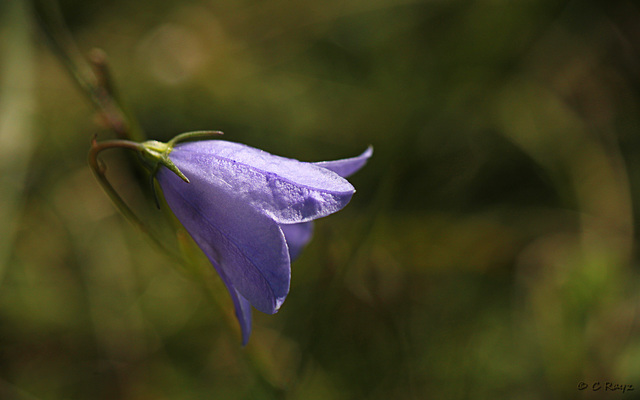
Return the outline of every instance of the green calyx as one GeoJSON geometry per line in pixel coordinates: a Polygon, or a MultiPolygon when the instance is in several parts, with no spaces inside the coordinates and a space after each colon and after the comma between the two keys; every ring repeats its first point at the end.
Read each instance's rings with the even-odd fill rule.
{"type": "Polygon", "coordinates": [[[153,177],[161,165],[166,167],[180,177],[185,182],[189,183],[188,179],[169,158],[169,154],[173,150],[173,146],[168,143],[165,143],[153,140],[149,140],[141,143],[140,155],[143,160],[151,166],[153,177]]]}
{"type": "Polygon", "coordinates": [[[208,137],[222,135],[221,131],[195,131],[185,133],[178,135],[166,143],[153,140],[146,141],[140,144],[140,154],[143,160],[150,165],[152,172],[152,180],[161,164],[177,175],[188,184],[189,180],[170,159],[169,156],[175,145],[180,142],[208,137]]]}
{"type": "Polygon", "coordinates": [[[88,159],[90,165],[94,173],[107,193],[123,214],[140,226],[143,226],[136,216],[121,198],[106,178],[105,171],[106,167],[98,157],[99,153],[105,150],[117,148],[133,150],[139,154],[141,158],[150,169],[151,186],[156,204],[160,209],[160,203],[156,191],[155,180],[155,176],[161,165],[164,166],[176,174],[185,182],[189,184],[189,180],[170,159],[169,155],[177,143],[185,141],[221,135],[221,131],[196,131],[185,133],[178,135],[166,143],[153,140],[142,142],[143,143],[120,139],[97,142],[95,135],[92,141],[88,159]]]}

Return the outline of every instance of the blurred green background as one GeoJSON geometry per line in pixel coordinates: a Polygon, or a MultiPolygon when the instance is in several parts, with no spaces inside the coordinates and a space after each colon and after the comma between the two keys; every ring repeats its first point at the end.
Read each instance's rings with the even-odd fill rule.
{"type": "MultiPolygon", "coordinates": [[[[634,387],[624,398],[640,397],[640,286],[636,235],[640,177],[640,9],[635,1],[381,0],[158,0],[108,1],[60,0],[60,10],[83,54],[96,47],[106,50],[119,92],[150,138],[166,140],[181,132],[203,129],[223,129],[227,138],[285,156],[313,162],[355,156],[372,143],[376,151],[368,166],[350,179],[358,191],[347,209],[317,222],[314,240],[293,266],[291,292],[280,312],[272,317],[254,311],[254,333],[244,349],[228,295],[212,273],[213,296],[118,214],[91,174],[85,161],[91,136],[113,137],[36,28],[34,13],[27,0],[4,0],[0,5],[0,399],[518,399],[623,398],[604,387],[606,382],[634,387]]],[[[162,214],[137,189],[139,185],[116,153],[109,160],[109,178],[149,221],[162,214]]]]}

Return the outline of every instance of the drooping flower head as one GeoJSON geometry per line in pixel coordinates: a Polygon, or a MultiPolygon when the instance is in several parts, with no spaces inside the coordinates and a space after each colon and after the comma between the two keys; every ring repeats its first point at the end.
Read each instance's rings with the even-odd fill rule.
{"type": "MultiPolygon", "coordinates": [[[[204,140],[180,143],[167,147],[158,147],[167,160],[161,163],[156,176],[169,207],[211,262],[229,291],[242,332],[243,344],[247,343],[251,330],[251,306],[265,313],[276,313],[284,301],[289,291],[292,258],[296,257],[311,238],[313,229],[312,220],[329,215],[343,208],[350,200],[355,191],[352,185],[344,178],[361,168],[372,154],[371,147],[359,156],[342,160],[312,163],[276,156],[249,146],[221,140],[204,140]]],[[[164,144],[149,141],[151,147],[164,144]]]]}

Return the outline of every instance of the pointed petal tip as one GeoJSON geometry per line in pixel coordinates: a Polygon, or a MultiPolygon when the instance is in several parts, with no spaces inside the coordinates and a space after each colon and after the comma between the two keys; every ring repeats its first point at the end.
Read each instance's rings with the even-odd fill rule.
{"type": "Polygon", "coordinates": [[[276,300],[274,311],[273,315],[274,314],[278,312],[282,306],[286,298],[286,295],[282,297],[277,299],[276,300]]]}
{"type": "Polygon", "coordinates": [[[314,164],[316,165],[332,171],[345,178],[350,176],[362,168],[366,164],[373,153],[373,146],[369,145],[365,151],[359,155],[351,158],[329,161],[315,162],[314,164]]]}
{"type": "Polygon", "coordinates": [[[270,308],[266,309],[263,308],[258,310],[266,314],[272,315],[277,313],[280,309],[285,301],[288,294],[288,291],[284,296],[276,297],[273,300],[272,306],[270,308]]]}
{"type": "Polygon", "coordinates": [[[244,330],[242,333],[242,338],[241,343],[242,347],[246,347],[248,343],[250,336],[250,332],[245,334],[244,330]]]}

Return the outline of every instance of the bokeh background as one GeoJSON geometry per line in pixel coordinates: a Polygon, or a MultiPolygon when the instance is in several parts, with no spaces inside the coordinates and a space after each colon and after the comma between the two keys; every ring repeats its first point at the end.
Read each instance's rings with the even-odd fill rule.
{"type": "MultiPolygon", "coordinates": [[[[544,0],[530,1],[486,0],[132,0],[99,1],[60,0],[60,11],[82,54],[97,46],[106,52],[119,93],[150,139],[166,140],[183,131],[221,129],[228,139],[308,162],[356,156],[372,143],[376,152],[367,167],[350,179],[358,191],[347,209],[317,222],[314,240],[293,266],[291,292],[280,312],[273,317],[254,312],[254,331],[248,346],[242,347],[230,300],[214,274],[201,278],[165,255],[116,211],[93,177],[85,161],[91,137],[113,138],[38,29],[31,2],[24,0],[0,2],[0,398],[5,399],[542,399],[637,398],[640,394],[640,286],[636,235],[640,180],[640,8],[635,1],[544,0]],[[606,382],[635,388],[624,394],[605,389],[606,382]]],[[[152,227],[162,216],[141,189],[122,154],[107,156],[109,178],[152,227]]],[[[171,245],[176,239],[158,222],[158,233],[171,245]]]]}

